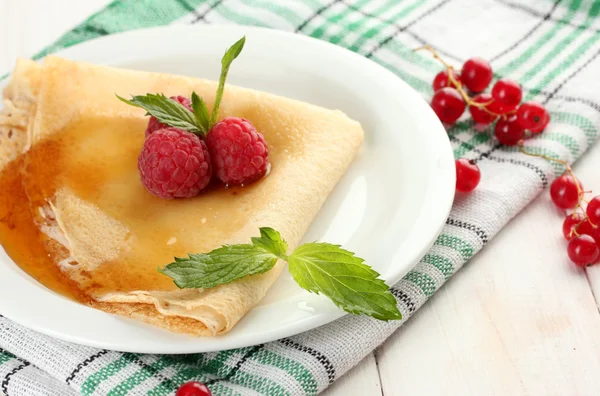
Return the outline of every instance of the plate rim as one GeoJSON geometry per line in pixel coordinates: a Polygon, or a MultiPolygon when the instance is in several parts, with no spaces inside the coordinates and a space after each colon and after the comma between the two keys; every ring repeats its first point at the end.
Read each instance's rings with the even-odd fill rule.
{"type": "MultiPolygon", "coordinates": [[[[418,97],[421,109],[437,125],[431,133],[437,134],[433,142],[428,142],[428,148],[444,166],[439,166],[436,182],[433,187],[433,191],[429,191],[423,205],[432,208],[434,220],[431,221],[432,225],[426,229],[429,237],[420,249],[415,249],[410,259],[413,265],[407,270],[385,279],[388,284],[393,285],[412,269],[431,247],[441,232],[452,207],[454,199],[455,178],[454,159],[452,148],[445,129],[421,95],[400,78],[389,70],[375,62],[345,48],[304,35],[270,28],[236,25],[170,25],[132,30],[91,39],[63,49],[53,54],[67,58],[82,60],[80,56],[74,56],[84,48],[99,45],[123,38],[130,40],[150,34],[172,30],[217,30],[236,31],[240,33],[257,32],[261,34],[277,35],[292,40],[300,40],[321,47],[327,51],[336,51],[355,62],[359,62],[395,80],[404,86],[404,90],[418,97]],[[446,163],[450,158],[452,165],[446,163]]],[[[67,334],[35,324],[35,320],[29,320],[18,315],[1,313],[9,319],[27,328],[61,340],[98,348],[103,348],[125,352],[169,354],[210,352],[254,345],[279,339],[317,328],[346,315],[343,311],[316,315],[309,320],[303,320],[267,333],[250,342],[244,341],[247,337],[241,337],[242,342],[218,342],[219,337],[201,337],[196,344],[200,348],[192,349],[186,344],[178,345],[176,349],[157,346],[147,347],[134,346],[130,348],[123,346],[116,347],[101,341],[92,340],[72,334],[67,334]]],[[[38,283],[13,262],[14,266],[33,282],[38,283]]],[[[10,78],[8,77],[0,82],[0,88],[6,85],[10,78]]],[[[114,65],[115,61],[107,60],[105,65],[114,65]]],[[[79,306],[88,309],[94,309],[80,304],[75,302],[79,306]]],[[[117,62],[125,62],[124,57],[117,62]]],[[[139,57],[133,56],[131,61],[139,57]]],[[[70,305],[75,303],[69,300],[70,305]]]]}

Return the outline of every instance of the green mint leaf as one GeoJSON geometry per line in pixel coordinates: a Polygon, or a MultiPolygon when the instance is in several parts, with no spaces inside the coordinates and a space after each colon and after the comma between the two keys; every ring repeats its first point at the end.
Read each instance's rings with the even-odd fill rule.
{"type": "Polygon", "coordinates": [[[244,46],[245,42],[245,36],[244,36],[231,46],[225,53],[221,61],[223,68],[228,68],[233,61],[238,57],[242,50],[244,46]]]}
{"type": "Polygon", "coordinates": [[[245,42],[245,36],[244,36],[230,47],[226,52],[223,57],[221,61],[222,64],[220,77],[211,118],[210,122],[210,126],[214,125],[217,121],[218,113],[223,94],[224,88],[225,83],[230,66],[234,59],[238,57],[242,50],[244,46],[245,42]]]}
{"type": "Polygon", "coordinates": [[[160,94],[152,94],[133,96],[131,100],[128,100],[116,95],[118,99],[132,106],[143,108],[151,115],[157,118],[160,122],[168,125],[172,127],[183,129],[190,132],[198,134],[206,134],[206,128],[199,124],[194,114],[184,106],[176,101],[170,99],[159,93],[160,94]]]}
{"type": "Polygon", "coordinates": [[[363,259],[356,257],[353,253],[343,249],[339,246],[326,243],[309,243],[299,246],[289,257],[289,271],[296,282],[303,288],[311,292],[327,296],[337,305],[346,311],[353,314],[365,314],[381,320],[398,320],[403,318],[396,305],[396,300],[383,280],[379,279],[379,274],[366,264],[363,259]]]}
{"type": "Polygon", "coordinates": [[[246,276],[267,272],[281,259],[288,262],[290,273],[299,286],[313,293],[325,295],[337,305],[349,313],[368,315],[380,320],[400,320],[402,316],[396,305],[396,300],[383,280],[379,278],[379,274],[352,253],[336,245],[325,243],[309,243],[301,245],[291,255],[287,255],[288,244],[281,238],[280,233],[272,228],[260,228],[260,237],[251,238],[252,244],[227,245],[204,254],[189,254],[188,258],[175,258],[175,261],[158,271],[172,278],[179,288],[210,288],[231,282],[246,276]]]}
{"type": "Polygon", "coordinates": [[[210,126],[210,117],[208,109],[203,99],[194,92],[193,92],[191,97],[192,101],[192,107],[195,118],[198,124],[202,126],[206,132],[208,131],[210,126]]]}
{"type": "Polygon", "coordinates": [[[266,272],[274,266],[278,259],[274,254],[262,248],[247,244],[227,245],[216,249],[206,254],[189,254],[189,258],[175,258],[175,262],[168,265],[163,269],[159,269],[160,272],[172,278],[179,288],[211,288],[223,284],[229,283],[237,279],[247,276],[266,272]]]}
{"type": "Polygon", "coordinates": [[[288,246],[286,242],[282,239],[279,232],[271,228],[264,227],[260,229],[261,237],[255,237],[251,238],[253,245],[258,248],[261,248],[273,254],[279,258],[283,260],[287,261],[287,252],[288,246]]]}

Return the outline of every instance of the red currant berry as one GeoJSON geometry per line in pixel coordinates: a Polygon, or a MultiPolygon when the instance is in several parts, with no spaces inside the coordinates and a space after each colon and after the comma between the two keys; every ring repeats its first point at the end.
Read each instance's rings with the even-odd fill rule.
{"type": "Polygon", "coordinates": [[[510,108],[506,106],[502,103],[496,100],[494,100],[488,106],[488,110],[489,110],[493,113],[498,114],[496,115],[501,115],[509,113],[511,110],[510,108]]]}
{"type": "Polygon", "coordinates": [[[546,109],[539,103],[533,101],[522,103],[517,112],[517,116],[519,123],[524,129],[529,130],[534,133],[540,133],[545,129],[549,122],[550,116],[546,109]]]}
{"type": "Polygon", "coordinates": [[[475,161],[462,158],[455,161],[456,171],[456,190],[462,192],[470,192],[474,190],[480,182],[481,174],[480,170],[475,161]]]}
{"type": "Polygon", "coordinates": [[[600,226],[596,227],[598,228],[592,229],[594,230],[590,233],[588,235],[592,236],[596,242],[596,243],[600,248],[600,226]]]}
{"type": "Polygon", "coordinates": [[[578,235],[588,235],[593,236],[596,234],[596,230],[593,226],[592,223],[581,214],[579,213],[573,213],[565,218],[563,225],[563,234],[565,239],[569,240],[578,235]]]}
{"type": "Polygon", "coordinates": [[[179,387],[177,391],[175,396],[213,396],[209,389],[206,385],[200,382],[194,381],[190,381],[185,383],[179,387]]]}
{"type": "Polygon", "coordinates": [[[522,97],[522,90],[519,84],[513,80],[504,78],[496,82],[493,87],[492,92],[492,97],[497,101],[502,104],[503,107],[513,111],[520,104],[522,97]]]}
{"type": "MultiPolygon", "coordinates": [[[[469,110],[473,119],[477,124],[481,124],[486,125],[491,123],[496,120],[497,116],[490,113],[483,108],[474,106],[469,106],[469,110]]],[[[472,100],[477,103],[488,103],[492,101],[492,96],[487,93],[483,93],[476,95],[472,100]]],[[[487,106],[485,107],[489,110],[487,106]]]]}
{"type": "MultiPolygon", "coordinates": [[[[434,92],[435,92],[445,87],[454,87],[449,78],[448,70],[443,70],[437,74],[434,79],[432,84],[434,92]]],[[[459,81],[460,77],[453,69],[452,74],[455,79],[459,81]]]]}
{"type": "Polygon", "coordinates": [[[562,228],[563,234],[566,240],[570,240],[575,235],[573,231],[576,226],[580,223],[583,218],[579,213],[573,213],[565,218],[562,228]]]}
{"type": "Polygon", "coordinates": [[[595,196],[589,203],[586,209],[587,216],[588,216],[591,222],[600,228],[600,196],[595,196]]]}
{"type": "Polygon", "coordinates": [[[470,90],[477,93],[485,90],[489,85],[493,77],[492,69],[489,63],[485,60],[478,57],[467,60],[463,65],[461,73],[461,82],[470,90]]]}
{"type": "Polygon", "coordinates": [[[550,195],[552,200],[557,207],[561,209],[571,209],[577,206],[579,199],[579,191],[577,187],[578,182],[581,189],[582,187],[581,183],[568,174],[564,174],[552,182],[550,189],[550,195]]]}
{"type": "Polygon", "coordinates": [[[524,137],[524,131],[518,123],[515,116],[512,116],[506,119],[502,119],[497,122],[495,126],[495,135],[499,142],[504,145],[511,146],[517,145],[524,137]]]}
{"type": "Polygon", "coordinates": [[[449,123],[454,123],[464,112],[466,105],[462,97],[456,89],[450,87],[446,87],[437,91],[434,95],[431,102],[431,106],[434,111],[442,122],[449,123]]]}
{"type": "Polygon", "coordinates": [[[581,235],[571,239],[568,244],[568,248],[567,249],[569,257],[576,265],[583,266],[594,263],[600,255],[600,249],[593,238],[588,235],[581,235]]]}

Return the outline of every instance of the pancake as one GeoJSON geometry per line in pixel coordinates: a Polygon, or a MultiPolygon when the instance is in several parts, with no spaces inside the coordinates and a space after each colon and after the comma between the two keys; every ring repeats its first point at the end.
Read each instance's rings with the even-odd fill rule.
{"type": "Polygon", "coordinates": [[[18,123],[20,139],[5,150],[5,136],[0,137],[0,167],[17,158],[21,160],[21,180],[31,213],[31,220],[41,232],[39,238],[51,263],[74,287],[79,300],[104,311],[128,316],[175,331],[199,335],[214,335],[226,333],[263,297],[284,267],[282,261],[266,273],[247,277],[210,289],[178,289],[169,277],[159,273],[157,269],[188,253],[206,252],[225,244],[248,243],[261,227],[271,227],[279,231],[292,249],[296,246],[329,194],[348,167],[360,146],[364,134],[360,125],[342,113],[266,93],[227,85],[220,109],[220,117],[234,116],[247,118],[264,135],[269,147],[270,173],[249,186],[230,187],[214,184],[195,198],[166,200],[153,196],[143,188],[136,165],[148,120],[143,110],[129,106],[117,100],[114,93],[121,95],[161,92],[168,96],[198,93],[212,108],[217,82],[193,78],[96,66],[50,56],[40,65],[27,60],[20,61],[4,94],[19,122],[13,116],[0,118],[0,133],[18,123]]]}

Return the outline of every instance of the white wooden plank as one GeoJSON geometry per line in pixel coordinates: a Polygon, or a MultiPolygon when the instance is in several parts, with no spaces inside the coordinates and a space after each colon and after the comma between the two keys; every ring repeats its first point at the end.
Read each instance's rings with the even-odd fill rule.
{"type": "Polygon", "coordinates": [[[374,353],[370,354],[351,370],[339,379],[320,395],[327,396],[376,396],[381,395],[381,386],[374,353]]]}
{"type": "MultiPolygon", "coordinates": [[[[379,350],[377,355],[383,391],[386,396],[423,394],[434,395],[598,395],[600,390],[597,374],[600,370],[600,318],[584,270],[578,269],[568,261],[561,231],[562,218],[553,207],[546,192],[512,222],[423,308],[379,350]]],[[[598,159],[583,165],[598,168],[598,159]]]]}

